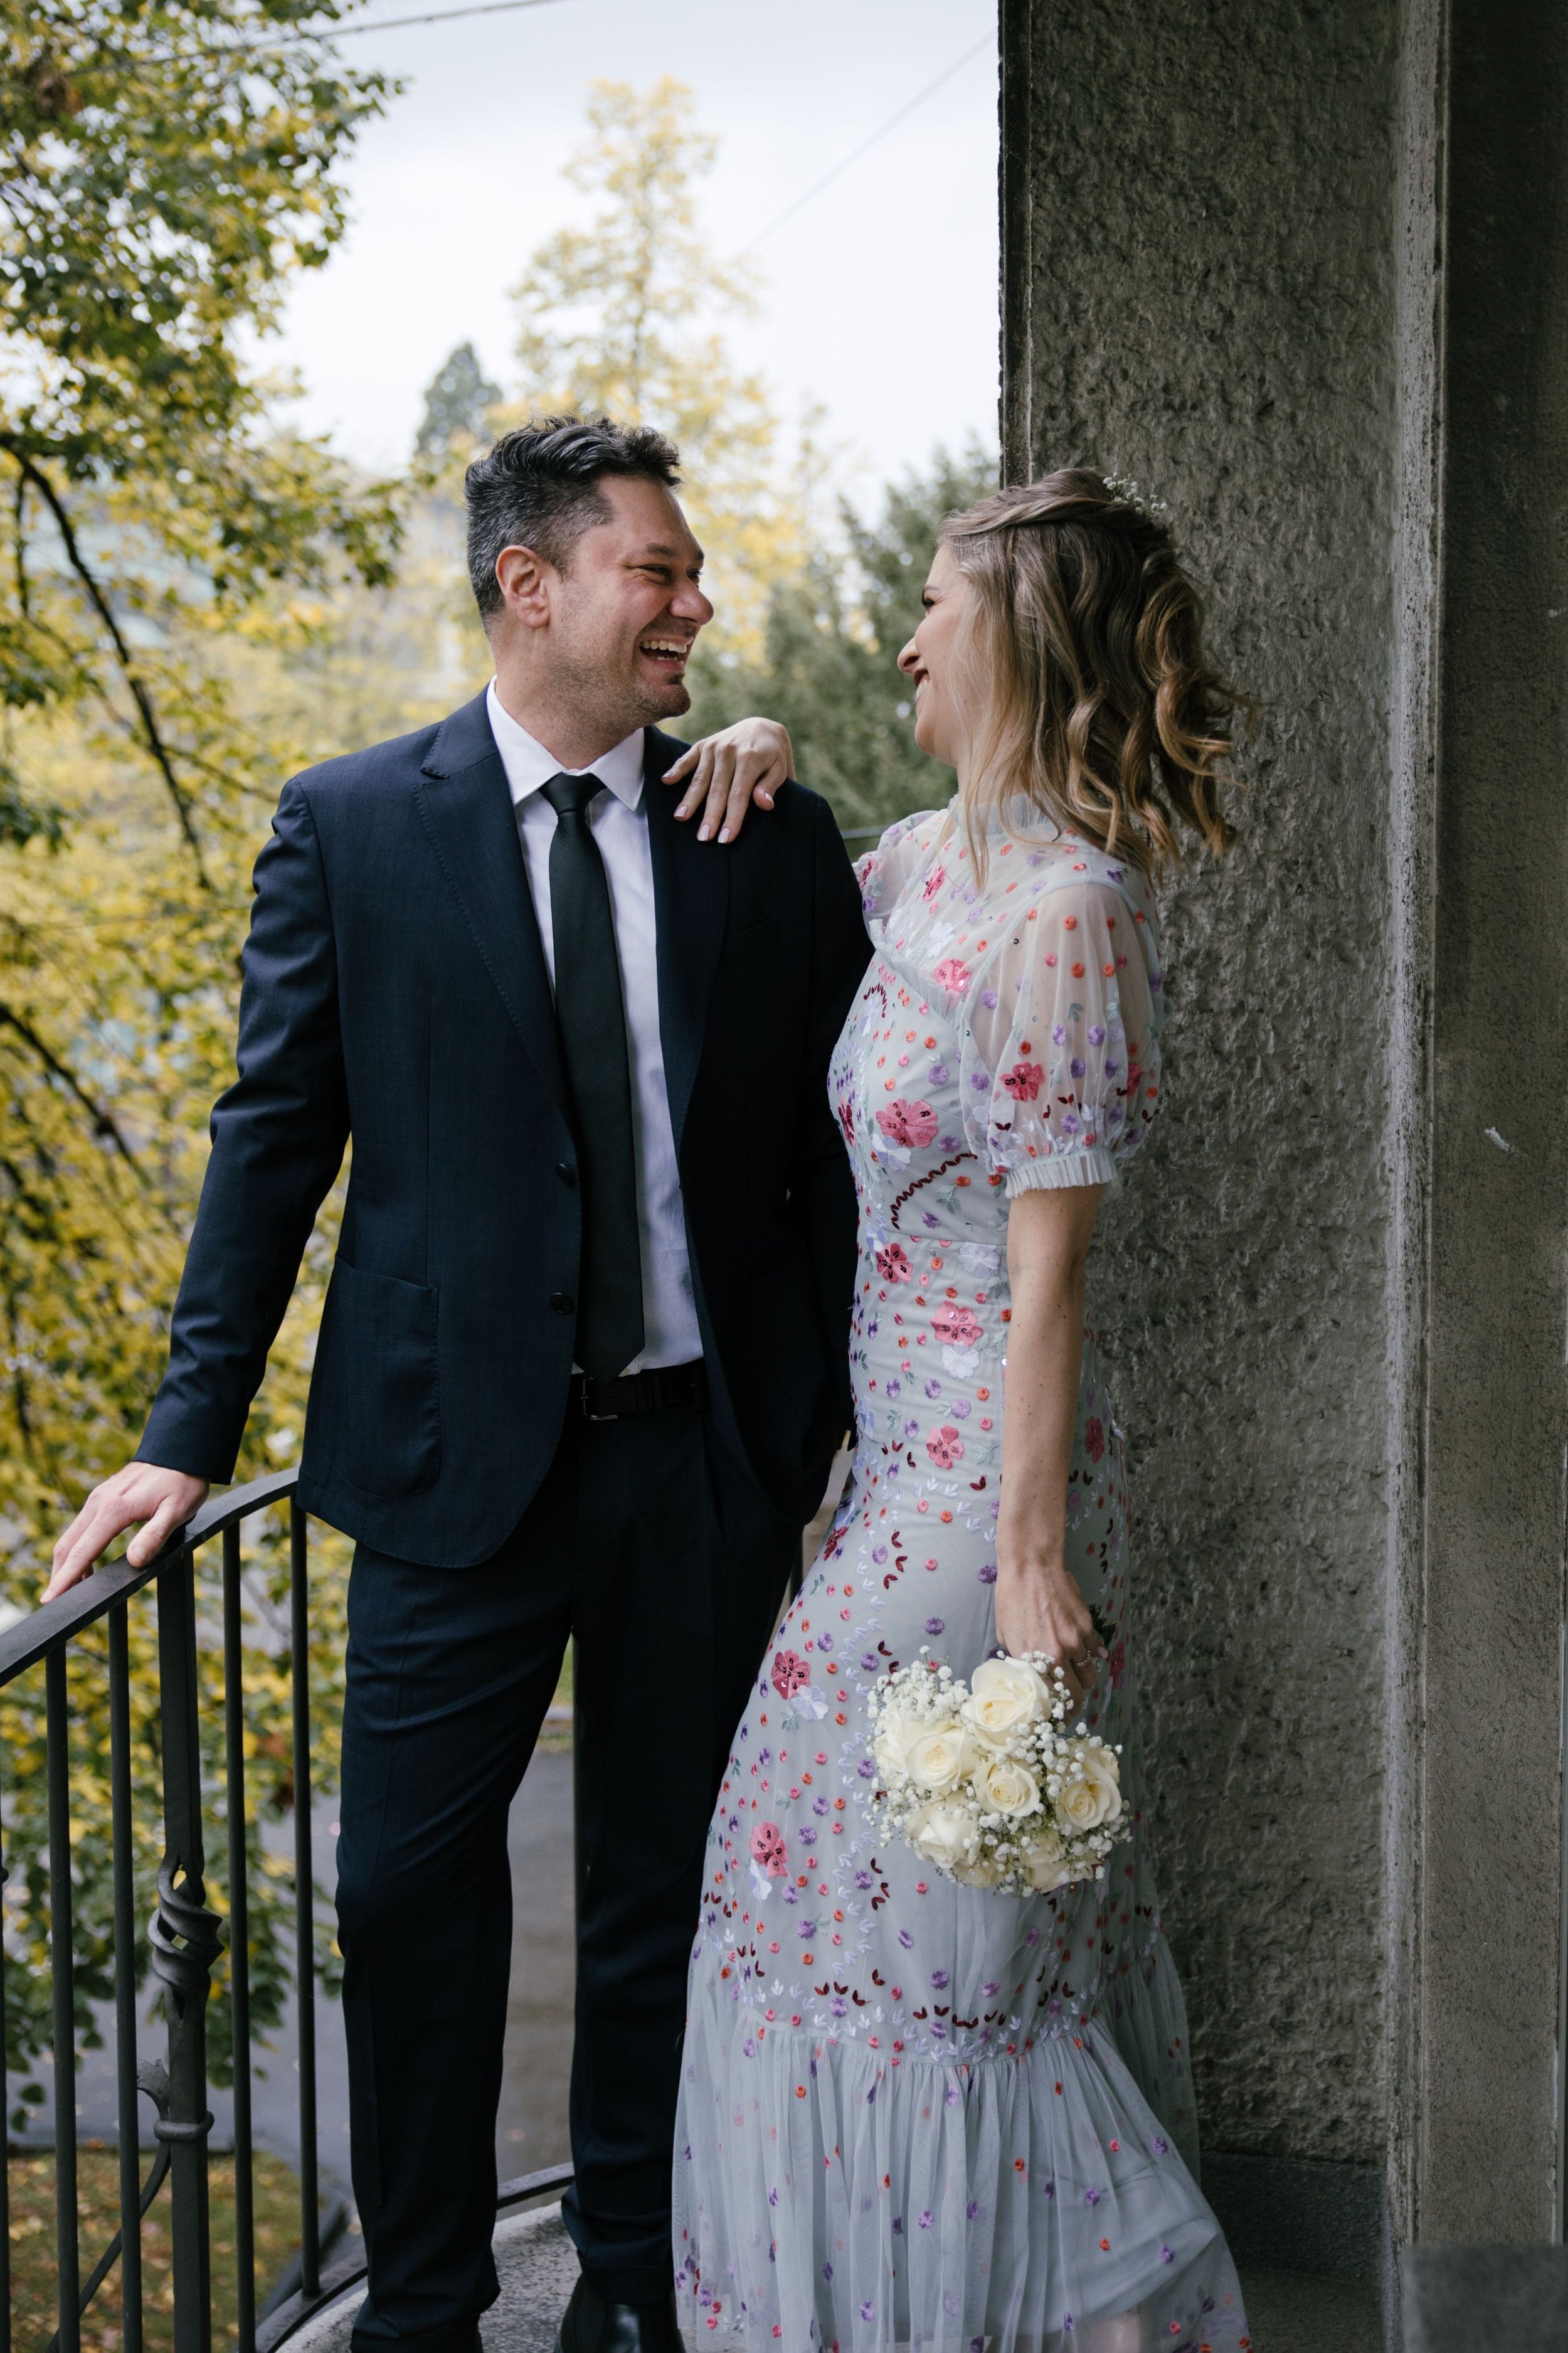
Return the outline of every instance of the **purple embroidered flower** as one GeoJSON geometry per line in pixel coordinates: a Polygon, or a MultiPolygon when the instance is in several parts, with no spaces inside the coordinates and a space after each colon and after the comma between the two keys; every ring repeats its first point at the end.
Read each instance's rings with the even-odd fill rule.
{"type": "Polygon", "coordinates": [[[981,992],[979,1000],[982,1006],[989,1010],[995,1009],[998,1001],[997,993],[993,989],[986,988],[981,992]]]}
{"type": "Polygon", "coordinates": [[[825,2280],[829,2282],[833,2278],[834,2269],[830,2261],[823,2263],[822,2269],[822,2274],[825,2280]]]}
{"type": "Polygon", "coordinates": [[[931,2210],[922,2210],[918,2217],[918,2224],[921,2229],[927,2230],[932,2227],[934,2218],[931,2210]]]}
{"type": "Polygon", "coordinates": [[[842,2018],[847,2015],[848,2005],[846,1999],[836,1995],[832,2000],[830,2006],[832,2015],[837,2018],[842,2018]]]}
{"type": "Polygon", "coordinates": [[[1156,2135],[1152,2141],[1151,2147],[1153,2154],[1157,2157],[1163,2158],[1168,2151],[1168,2143],[1163,2137],[1156,2135]]]}
{"type": "Polygon", "coordinates": [[[758,1759],[759,1765],[765,1765],[773,1762],[773,1754],[770,1748],[764,1746],[760,1750],[758,1759]]]}
{"type": "Polygon", "coordinates": [[[1088,1041],[1090,1045],[1098,1046],[1103,1043],[1106,1036],[1105,1027],[1100,1023],[1089,1026],[1087,1034],[1088,1041]]]}
{"type": "Polygon", "coordinates": [[[941,1086],[948,1082],[950,1073],[948,1068],[944,1063],[939,1061],[931,1065],[928,1073],[928,1080],[932,1085],[941,1086]]]}
{"type": "Polygon", "coordinates": [[[965,2211],[967,2221],[973,2221],[978,2218],[980,2211],[979,2202],[972,2200],[967,2203],[965,2211]]]}
{"type": "Polygon", "coordinates": [[[978,1580],[984,1585],[993,1584],[996,1581],[997,1570],[994,1563],[985,1563],[981,1565],[977,1572],[978,1580]]]}
{"type": "MultiPolygon", "coordinates": [[[[864,1757],[859,1760],[857,1769],[859,1778],[868,1780],[875,1778],[877,1770],[873,1758],[864,1757]]],[[[864,1883],[868,1885],[870,1882],[868,1876],[864,1883]]]]}
{"type": "Polygon", "coordinates": [[[886,1395],[890,1399],[898,1398],[901,1393],[901,1383],[896,1378],[889,1378],[886,1384],[886,1395]]]}
{"type": "Polygon", "coordinates": [[[815,1920],[807,1918],[797,1924],[797,1936],[803,1940],[808,1940],[814,1936],[816,1925],[815,1920]]]}
{"type": "Polygon", "coordinates": [[[924,1622],[924,1630],[927,1636],[940,1636],[944,1630],[944,1620],[939,1617],[932,1616],[924,1622]]]}
{"type": "Polygon", "coordinates": [[[943,2308],[949,2316],[957,2317],[960,2309],[957,2298],[950,2293],[943,2295],[943,2308]]]}
{"type": "Polygon", "coordinates": [[[907,1929],[900,1929],[898,1933],[898,1940],[901,1947],[907,1950],[912,1947],[912,1935],[907,1929]]]}
{"type": "Polygon", "coordinates": [[[950,1409],[956,1419],[964,1420],[971,1417],[972,1408],[970,1400],[963,1398],[955,1398],[950,1401],[950,1409]]]}
{"type": "Polygon", "coordinates": [[[1081,1123],[1077,1114],[1070,1110],[1064,1113],[1059,1123],[1065,1134],[1077,1135],[1081,1131],[1081,1123]]]}
{"type": "Polygon", "coordinates": [[[1069,1072],[1075,1080],[1080,1080],[1085,1076],[1086,1065],[1081,1057],[1074,1056],[1069,1062],[1069,1072]]]}
{"type": "Polygon", "coordinates": [[[1159,2259],[1163,2264],[1169,2264],[1173,2262],[1173,2251],[1167,2245],[1162,2244],[1159,2251],[1159,2259]]]}
{"type": "Polygon", "coordinates": [[[1053,1027],[1051,1034],[1053,1043],[1059,1046],[1066,1042],[1067,1032],[1065,1025],[1058,1023],[1053,1027]]]}
{"type": "Polygon", "coordinates": [[[873,1547],[872,1556],[873,1562],[879,1566],[885,1565],[888,1558],[888,1548],[885,1545],[873,1547]]]}
{"type": "Polygon", "coordinates": [[[924,1385],[924,1393],[928,1399],[934,1399],[942,1395],[942,1385],[939,1380],[933,1378],[928,1380],[924,1385]]]}
{"type": "Polygon", "coordinates": [[[826,1651],[832,1650],[834,1639],[830,1632],[822,1632],[817,1639],[817,1645],[819,1651],[826,1651]]]}
{"type": "Polygon", "coordinates": [[[879,1664],[877,1654],[870,1652],[864,1653],[859,1662],[860,1668],[866,1672],[876,1672],[879,1664]]]}
{"type": "Polygon", "coordinates": [[[1054,2199],[1055,2193],[1055,2185],[1053,2180],[1047,2180],[1042,2186],[1042,2195],[1048,2199],[1054,2199]]]}
{"type": "Polygon", "coordinates": [[[983,1986],[982,1989],[983,1995],[986,1998],[994,1998],[999,1991],[999,1981],[986,1981],[983,1986]]]}
{"type": "Polygon", "coordinates": [[[779,2201],[779,2195],[776,2187],[770,2189],[768,2195],[768,2203],[771,2208],[776,2208],[779,2201]]]}
{"type": "Polygon", "coordinates": [[[950,1984],[950,1974],[944,1970],[939,1969],[931,1972],[930,1981],[933,1989],[940,1990],[944,1989],[950,1984]]]}
{"type": "MultiPolygon", "coordinates": [[[[901,2236],[903,2232],[903,2221],[901,2217],[894,2217],[891,2226],[892,2234],[901,2236]]],[[[866,2200],[862,2211],[868,2211],[869,2200],[866,2200]]]]}
{"type": "Polygon", "coordinates": [[[1099,2204],[1102,2192],[1097,2188],[1089,2188],[1084,2190],[1084,2200],[1087,2206],[1092,2209],[1099,2204]]]}
{"type": "Polygon", "coordinates": [[[855,1875],[854,1883],[858,1889],[868,1890],[874,1884],[872,1874],[868,1871],[861,1869],[855,1875]]]}
{"type": "Polygon", "coordinates": [[[945,2093],[945,2105],[951,2107],[958,2105],[960,2095],[957,2085],[949,2084],[945,2093]]]}
{"type": "Polygon", "coordinates": [[[860,2303],[858,2309],[862,2321],[868,2324],[875,2319],[875,2306],[873,2302],[867,2300],[860,2303]]]}

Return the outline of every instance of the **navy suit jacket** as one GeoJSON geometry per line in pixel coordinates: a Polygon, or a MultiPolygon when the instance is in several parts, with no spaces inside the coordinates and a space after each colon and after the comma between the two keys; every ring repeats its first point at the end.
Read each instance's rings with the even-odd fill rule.
{"type": "MultiPolygon", "coordinates": [[[[582,1209],[552,996],[506,776],[480,697],[433,728],[321,765],[287,785],[258,865],[240,1009],[237,1081],[214,1108],[211,1159],[173,1321],[170,1363],[138,1451],[141,1460],[226,1482],[319,1206],[353,1142],[344,1218],[314,1366],[298,1492],[305,1507],[384,1552],[432,1566],[466,1567],[495,1552],[521,1518],[552,1458],[568,1400],[582,1209]]],[[[682,746],[649,728],[644,777],[656,900],[660,1029],[704,1356],[718,1428],[778,1510],[804,1522],[818,1504],[833,1446],[850,1419],[847,1357],[857,1216],[849,1166],[826,1100],[827,1060],[869,954],[853,874],[826,804],[792,782],[730,848],[699,843],[659,777],[682,746]]]]}

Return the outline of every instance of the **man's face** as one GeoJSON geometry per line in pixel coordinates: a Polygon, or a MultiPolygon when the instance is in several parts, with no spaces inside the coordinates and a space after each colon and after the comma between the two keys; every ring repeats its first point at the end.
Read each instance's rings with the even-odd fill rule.
{"type": "Polygon", "coordinates": [[[611,509],[610,521],[590,526],[574,543],[564,573],[552,575],[550,585],[551,668],[586,704],[626,722],[623,733],[683,713],[691,704],[684,676],[695,638],[714,612],[700,584],[703,555],[675,498],[663,485],[640,478],[605,477],[596,486],[611,509]]]}

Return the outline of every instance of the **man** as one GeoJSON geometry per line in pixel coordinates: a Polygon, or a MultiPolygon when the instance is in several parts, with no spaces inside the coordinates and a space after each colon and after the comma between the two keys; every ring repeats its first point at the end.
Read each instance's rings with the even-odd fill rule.
{"type": "Polygon", "coordinates": [[[58,1591],[135,1521],[144,1558],[231,1470],[317,1208],[353,1137],[352,1175],[313,1375],[299,1490],[303,1505],[353,1535],[338,1898],[351,2082],[353,2178],[371,2271],[354,2345],[468,2353],[493,2297],[494,2138],[511,1942],[506,1816],[574,1634],[584,1850],[568,2220],[584,2270],[563,2324],[563,2353],[674,2353],[668,2183],[686,1972],[710,1806],[795,1547],[847,1417],[847,1343],[854,1252],[852,1182],[826,1102],[826,1060],[868,954],[851,870],[825,804],[786,784],[769,828],[721,855],[680,825],[661,779],[681,749],[656,723],[687,710],[686,664],[711,609],[675,489],[676,452],[658,433],[568,417],[510,433],[468,472],[469,571],[495,661],[488,692],[437,726],[310,770],[287,786],[257,868],[234,1084],[214,1111],[212,1156],[174,1321],[170,1364],[135,1461],[97,1490],[56,1552],[58,1591]]]}

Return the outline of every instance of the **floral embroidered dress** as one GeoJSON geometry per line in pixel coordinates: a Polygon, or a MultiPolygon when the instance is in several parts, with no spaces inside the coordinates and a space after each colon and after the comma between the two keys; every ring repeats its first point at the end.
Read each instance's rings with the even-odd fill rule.
{"type": "Polygon", "coordinates": [[[1158,1100],[1162,997],[1156,909],[1142,876],[1017,804],[992,831],[979,876],[955,807],[896,825],[859,869],[874,956],[832,1063],[831,1093],[857,1174],[861,1239],[852,1352],[858,1428],[853,1478],[740,1725],[709,1841],[704,1905],[692,1961],[675,2172],[675,2253],[681,2318],[692,2345],[717,2331],[760,2353],[1234,2353],[1249,2343],[1232,2261],[1199,2189],[1184,2010],[1143,1848],[1122,1454],[1091,1331],[1086,1333],[1068,1514],[1069,1559],[1110,1652],[1088,1713],[1091,1726],[1120,1746],[1129,1837],[1112,1852],[1104,1881],[1021,1898],[960,1885],[935,1872],[878,1820],[867,1692],[924,1647],[964,1678],[994,1645],[996,1519],[1009,1299],[1005,1240],[1010,1202],[1029,1187],[1114,1183],[1142,1142],[1158,1100]]]}

